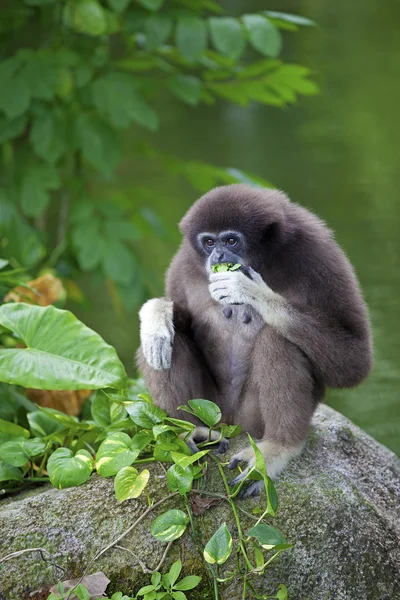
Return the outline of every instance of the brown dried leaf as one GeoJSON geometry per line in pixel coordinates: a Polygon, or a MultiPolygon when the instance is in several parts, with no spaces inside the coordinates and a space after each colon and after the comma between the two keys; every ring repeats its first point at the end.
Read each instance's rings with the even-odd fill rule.
{"type": "Polygon", "coordinates": [[[209,498],[196,494],[192,494],[190,498],[191,508],[194,515],[198,516],[202,514],[208,510],[213,506],[220,504],[222,501],[222,499],[214,498],[209,498]]]}
{"type": "Polygon", "coordinates": [[[69,415],[76,416],[80,413],[82,405],[92,392],[91,390],[74,390],[70,391],[58,390],[40,390],[31,388],[25,389],[25,394],[29,400],[30,400],[41,406],[56,409],[69,415]]]}
{"type": "Polygon", "coordinates": [[[6,294],[4,301],[24,302],[31,303],[42,306],[47,306],[52,304],[63,298],[66,293],[61,280],[49,273],[47,273],[38,278],[27,282],[26,285],[34,289],[18,286],[16,287],[6,294]]]}
{"type": "MultiPolygon", "coordinates": [[[[83,577],[83,579],[78,578],[64,581],[63,584],[65,592],[66,591],[80,583],[86,587],[89,593],[90,599],[98,598],[105,595],[106,589],[110,581],[103,572],[98,572],[88,576],[83,577]]],[[[55,595],[59,595],[56,584],[49,591],[55,594],[55,595]]],[[[71,600],[76,600],[76,596],[73,594],[71,594],[71,600]]]]}

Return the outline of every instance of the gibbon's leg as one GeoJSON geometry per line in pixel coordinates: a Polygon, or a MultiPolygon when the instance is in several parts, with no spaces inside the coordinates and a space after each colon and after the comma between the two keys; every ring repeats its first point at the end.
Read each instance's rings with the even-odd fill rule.
{"type": "MultiPolygon", "coordinates": [[[[235,419],[247,431],[256,438],[258,446],[265,459],[268,475],[273,479],[277,477],[291,459],[300,453],[303,449],[312,415],[318,402],[323,397],[323,386],[319,385],[313,376],[311,363],[300,349],[284,338],[267,324],[257,335],[250,360],[251,369],[235,419]]],[[[245,470],[230,483],[234,485],[241,481],[254,464],[255,458],[253,449],[249,446],[232,457],[229,468],[233,469],[241,462],[247,463],[245,470]]],[[[259,494],[263,487],[263,482],[251,482],[249,487],[242,492],[242,498],[259,494]]]]}
{"type": "MultiPolygon", "coordinates": [[[[196,419],[187,413],[177,410],[178,406],[186,404],[189,399],[207,399],[218,403],[218,396],[215,384],[200,352],[189,335],[175,329],[171,343],[172,354],[169,368],[157,369],[150,366],[144,356],[141,346],[137,353],[137,365],[142,374],[147,387],[156,404],[167,411],[168,416],[189,420],[197,424],[196,419]]],[[[197,444],[208,440],[215,441],[219,439],[218,432],[209,433],[209,428],[202,426],[197,426],[187,441],[188,445],[192,452],[198,452],[197,444]]],[[[154,336],[155,350],[147,348],[150,356],[156,355],[159,350],[159,335],[154,336]]],[[[218,446],[219,453],[226,452],[229,443],[223,437],[218,446]]],[[[151,340],[146,339],[147,346],[151,345],[151,340]]]]}

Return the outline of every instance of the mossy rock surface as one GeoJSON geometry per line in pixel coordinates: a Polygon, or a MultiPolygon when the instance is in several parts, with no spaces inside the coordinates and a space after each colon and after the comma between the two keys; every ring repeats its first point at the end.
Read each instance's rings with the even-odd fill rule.
{"type": "MultiPolygon", "coordinates": [[[[273,593],[281,582],[288,588],[290,600],[400,600],[400,459],[359,429],[343,416],[326,406],[321,406],[316,413],[306,449],[291,465],[277,483],[280,506],[277,518],[269,520],[296,546],[282,554],[270,570],[254,579],[254,584],[261,593],[273,593]]],[[[25,554],[0,565],[0,600],[41,600],[56,581],[80,576],[93,556],[127,529],[147,508],[146,498],[118,503],[114,497],[113,480],[92,476],[89,482],[77,488],[58,490],[46,486],[0,502],[0,557],[27,548],[40,547],[49,551],[64,573],[41,559],[39,552],[25,554]]],[[[180,498],[175,497],[152,512],[119,543],[126,549],[111,548],[87,572],[103,571],[111,581],[109,592],[120,590],[133,596],[139,587],[149,583],[150,575],[144,573],[134,555],[150,568],[155,568],[166,547],[152,538],[149,532],[153,518],[168,508],[185,508],[180,498]]],[[[166,570],[179,555],[184,565],[184,574],[198,574],[204,578],[198,589],[188,593],[189,600],[212,599],[213,595],[204,564],[190,535],[186,534],[173,544],[162,570],[166,570]]],[[[228,503],[221,501],[196,518],[203,545],[224,520],[234,537],[237,533],[228,503]]],[[[149,466],[151,473],[149,493],[156,502],[167,494],[164,472],[158,464],[149,466]]],[[[239,600],[242,596],[240,581],[236,580],[220,593],[224,600],[239,600]]],[[[223,484],[212,467],[205,483],[209,492],[224,493],[223,484]]],[[[237,505],[249,512],[262,501],[252,499],[237,505]]],[[[255,522],[241,513],[244,531],[255,522]]],[[[234,452],[242,441],[234,439],[230,452],[234,452]]]]}

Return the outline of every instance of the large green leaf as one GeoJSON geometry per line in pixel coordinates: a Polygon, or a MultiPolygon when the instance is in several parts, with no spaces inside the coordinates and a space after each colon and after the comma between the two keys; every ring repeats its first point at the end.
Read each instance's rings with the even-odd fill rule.
{"type": "Polygon", "coordinates": [[[121,387],[126,377],[125,370],[114,349],[106,343],[99,335],[79,321],[72,313],[49,306],[45,307],[33,306],[23,303],[7,304],[0,307],[0,324],[17,334],[28,347],[24,349],[0,349],[0,381],[39,389],[62,390],[87,389],[97,389],[105,387],[121,387]]]}
{"type": "Polygon", "coordinates": [[[172,541],[181,537],[185,530],[188,521],[188,517],[182,510],[172,509],[162,514],[155,519],[151,527],[151,535],[157,539],[157,540],[167,542],[172,541]]]}
{"type": "Polygon", "coordinates": [[[222,564],[226,562],[230,555],[232,550],[232,537],[224,522],[211,538],[204,548],[204,557],[207,562],[211,564],[215,563],[222,564]]]}
{"type": "Polygon", "coordinates": [[[176,29],[175,36],[176,45],[183,56],[190,62],[195,62],[200,58],[206,49],[207,45],[207,31],[205,21],[200,17],[188,15],[179,18],[176,29]]]}
{"type": "Polygon", "coordinates": [[[252,14],[242,16],[244,23],[249,33],[250,41],[254,48],[264,55],[274,57],[278,56],[280,52],[282,44],[281,34],[277,28],[268,19],[261,15],[252,14]]]}
{"type": "Polygon", "coordinates": [[[211,34],[211,38],[214,46],[220,53],[228,56],[236,60],[241,56],[245,47],[246,43],[243,33],[242,26],[238,20],[232,17],[213,17],[209,19],[209,25],[211,34]]]}
{"type": "Polygon", "coordinates": [[[92,456],[85,450],[79,450],[74,457],[72,450],[66,448],[58,448],[50,457],[47,463],[47,470],[52,484],[56,487],[61,489],[80,485],[88,480],[93,469],[94,463],[92,456]]]}

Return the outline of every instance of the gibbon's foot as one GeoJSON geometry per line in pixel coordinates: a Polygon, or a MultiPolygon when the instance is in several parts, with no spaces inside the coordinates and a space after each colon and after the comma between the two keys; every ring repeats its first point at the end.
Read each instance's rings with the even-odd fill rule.
{"type": "Polygon", "coordinates": [[[241,490],[239,494],[239,498],[242,500],[252,497],[258,497],[264,489],[264,482],[265,481],[262,480],[258,481],[252,481],[249,486],[241,490]]]}
{"type": "MultiPolygon", "coordinates": [[[[235,469],[239,463],[243,462],[247,463],[247,467],[236,477],[228,484],[233,487],[242,481],[247,475],[249,471],[255,464],[255,458],[253,448],[248,447],[233,456],[228,466],[229,469],[235,469]]],[[[264,488],[264,480],[259,481],[250,481],[249,485],[241,490],[238,497],[242,500],[251,497],[255,497],[260,495],[264,488]]]]}
{"type": "MultiPolygon", "coordinates": [[[[301,442],[298,446],[286,447],[267,440],[262,440],[257,442],[257,446],[262,454],[266,463],[267,472],[269,477],[274,481],[285,468],[290,460],[301,453],[305,442],[301,442]]],[[[233,456],[228,466],[229,469],[235,469],[239,463],[246,463],[246,468],[236,477],[230,482],[230,486],[234,486],[242,481],[246,476],[255,463],[255,455],[252,447],[247,447],[233,456]]],[[[240,497],[243,498],[259,495],[263,488],[263,481],[252,481],[248,487],[240,492],[240,497]]]]}
{"type": "Polygon", "coordinates": [[[225,453],[228,449],[229,445],[229,441],[225,438],[220,438],[220,434],[216,431],[212,431],[210,436],[210,430],[206,427],[199,426],[195,428],[195,429],[191,435],[186,441],[187,444],[192,453],[194,454],[200,451],[197,444],[205,442],[215,442],[220,439],[218,445],[211,445],[206,447],[220,454],[225,453]]]}
{"type": "Polygon", "coordinates": [[[242,481],[247,475],[250,469],[254,466],[255,462],[255,457],[253,449],[251,447],[247,447],[233,456],[228,466],[229,469],[232,470],[236,468],[238,464],[243,462],[247,464],[246,468],[236,477],[230,481],[230,486],[234,486],[242,481]]]}

